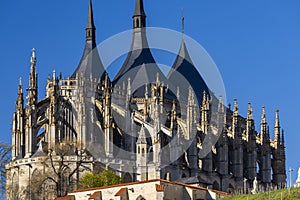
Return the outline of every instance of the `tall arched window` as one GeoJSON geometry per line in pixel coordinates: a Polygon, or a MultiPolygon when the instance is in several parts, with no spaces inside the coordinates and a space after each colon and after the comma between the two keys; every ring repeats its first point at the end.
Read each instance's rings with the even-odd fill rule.
{"type": "Polygon", "coordinates": [[[39,198],[43,196],[43,184],[42,175],[38,169],[35,169],[32,173],[31,179],[30,182],[31,198],[34,199],[41,199],[39,198]]]}
{"type": "Polygon", "coordinates": [[[19,191],[18,177],[16,173],[14,173],[12,177],[12,186],[11,195],[11,199],[18,199],[18,193],[19,195],[18,189],[19,191]]]}

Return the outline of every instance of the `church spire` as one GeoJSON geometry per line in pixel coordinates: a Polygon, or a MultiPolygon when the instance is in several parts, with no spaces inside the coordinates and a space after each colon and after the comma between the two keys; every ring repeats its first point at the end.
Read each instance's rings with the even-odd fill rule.
{"type": "Polygon", "coordinates": [[[248,120],[252,120],[253,118],[253,110],[250,102],[248,102],[248,107],[247,118],[248,120]]]}
{"type": "Polygon", "coordinates": [[[143,0],[136,0],[136,4],[135,11],[133,17],[133,27],[134,29],[139,28],[145,28],[146,26],[146,15],[144,9],[143,0]]]}
{"type": "Polygon", "coordinates": [[[18,110],[22,110],[23,108],[24,99],[23,98],[23,91],[22,78],[19,79],[18,94],[18,98],[16,103],[17,107],[18,110]]]}
{"type": "Polygon", "coordinates": [[[261,143],[264,144],[262,143],[266,142],[267,130],[267,123],[266,121],[265,108],[263,104],[262,108],[262,112],[261,123],[261,130],[259,131],[261,131],[260,135],[261,133],[260,137],[261,135],[261,143]]]}
{"type": "Polygon", "coordinates": [[[35,104],[37,100],[37,81],[36,64],[36,55],[34,47],[32,50],[32,54],[30,60],[31,64],[30,68],[29,83],[29,88],[27,89],[28,93],[27,97],[28,103],[27,101],[28,106],[31,105],[35,104]]]}
{"type": "Polygon", "coordinates": [[[93,13],[92,0],[89,1],[88,19],[88,23],[86,27],[86,41],[92,41],[93,43],[93,47],[97,46],[96,45],[95,32],[96,29],[94,23],[93,13]]]}
{"type": "Polygon", "coordinates": [[[276,145],[277,149],[280,144],[280,133],[281,127],[280,129],[279,115],[279,111],[280,110],[276,109],[276,117],[274,129],[274,141],[276,145]]]}

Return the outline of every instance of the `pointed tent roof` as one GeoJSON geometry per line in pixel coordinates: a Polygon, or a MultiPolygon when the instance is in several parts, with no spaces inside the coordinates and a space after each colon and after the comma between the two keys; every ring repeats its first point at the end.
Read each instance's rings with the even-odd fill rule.
{"type": "MultiPolygon", "coordinates": [[[[120,82],[127,81],[128,77],[133,81],[137,79],[141,79],[140,74],[147,78],[147,83],[155,83],[157,72],[159,75],[161,83],[168,81],[157,65],[149,48],[146,33],[145,23],[137,26],[134,20],[133,37],[132,41],[131,48],[123,65],[115,77],[113,83],[117,85],[120,80],[119,84],[123,84],[120,82]]],[[[136,6],[133,18],[135,20],[141,16],[144,18],[146,17],[144,10],[143,4],[143,0],[136,0],[136,6]]],[[[137,93],[140,93],[143,97],[145,91],[141,91],[137,93]]]]}
{"type": "Polygon", "coordinates": [[[145,130],[145,128],[143,124],[142,126],[138,137],[137,144],[147,144],[145,130]]]}
{"type": "MultiPolygon", "coordinates": [[[[179,87],[181,93],[185,91],[188,91],[189,86],[191,86],[195,93],[197,97],[198,104],[201,104],[203,98],[203,94],[204,90],[208,95],[209,93],[209,89],[205,82],[196,68],[193,63],[188,52],[184,39],[182,39],[182,40],[179,52],[173,65],[167,77],[169,81],[169,82],[174,85],[172,86],[179,87]],[[187,80],[182,81],[178,81],[183,78],[187,80]]],[[[183,95],[187,96],[187,93],[183,95]]]]}
{"type": "Polygon", "coordinates": [[[86,27],[86,42],[83,54],[81,59],[77,68],[71,77],[76,78],[77,73],[80,77],[82,73],[82,75],[89,78],[92,73],[92,77],[98,79],[103,77],[105,71],[96,46],[96,42],[95,31],[96,29],[94,23],[93,13],[92,0],[89,1],[88,19],[88,23],[86,27]]]}

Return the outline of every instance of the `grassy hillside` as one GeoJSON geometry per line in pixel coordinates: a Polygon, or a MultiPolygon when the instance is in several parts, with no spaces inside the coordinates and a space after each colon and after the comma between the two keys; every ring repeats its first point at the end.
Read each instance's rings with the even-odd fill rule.
{"type": "Polygon", "coordinates": [[[252,195],[241,195],[235,196],[228,198],[224,198],[227,200],[270,200],[282,200],[280,199],[287,200],[300,200],[300,188],[291,188],[293,189],[288,189],[275,191],[263,193],[252,195]]]}

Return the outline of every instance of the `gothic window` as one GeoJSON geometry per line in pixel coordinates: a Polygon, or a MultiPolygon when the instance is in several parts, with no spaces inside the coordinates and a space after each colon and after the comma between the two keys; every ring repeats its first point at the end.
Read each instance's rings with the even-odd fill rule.
{"type": "Polygon", "coordinates": [[[220,190],[219,185],[217,181],[214,181],[213,184],[213,189],[216,190],[220,190]]]}
{"type": "Polygon", "coordinates": [[[71,187],[71,182],[69,178],[69,176],[71,172],[70,168],[67,168],[67,170],[66,168],[62,174],[61,183],[61,191],[62,189],[61,194],[62,192],[63,196],[67,195],[67,192],[73,189],[71,187]]]}
{"type": "Polygon", "coordinates": [[[171,179],[171,173],[170,172],[166,172],[164,179],[170,181],[171,179]]]}
{"type": "Polygon", "coordinates": [[[137,28],[140,27],[140,23],[138,18],[136,21],[136,26],[137,28]]]}
{"type": "Polygon", "coordinates": [[[43,186],[43,182],[42,178],[43,179],[42,175],[38,169],[35,169],[32,174],[30,181],[30,185],[28,186],[32,189],[30,189],[31,197],[34,199],[38,199],[42,196],[43,190],[42,192],[43,186]]]}
{"type": "Polygon", "coordinates": [[[142,155],[143,157],[145,153],[145,149],[143,148],[142,148],[142,155]]]}
{"type": "Polygon", "coordinates": [[[129,174],[128,172],[124,174],[123,179],[124,183],[128,183],[132,182],[132,175],[131,177],[130,172],[129,174]]]}
{"type": "Polygon", "coordinates": [[[138,154],[140,154],[140,147],[138,147],[138,154]]]}
{"type": "Polygon", "coordinates": [[[18,177],[16,173],[14,173],[12,177],[12,187],[11,196],[12,198],[10,199],[17,199],[18,197],[17,198],[19,188],[18,179],[18,177]]]}
{"type": "Polygon", "coordinates": [[[234,192],[234,188],[232,184],[229,184],[228,191],[229,194],[233,194],[234,192]]]}

